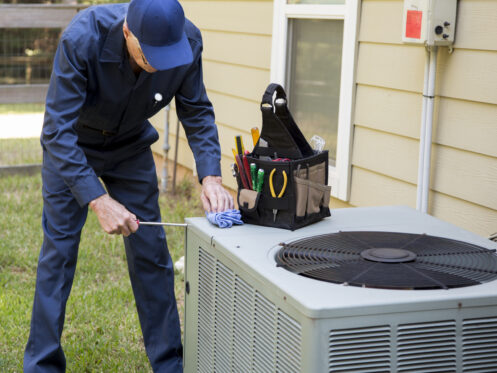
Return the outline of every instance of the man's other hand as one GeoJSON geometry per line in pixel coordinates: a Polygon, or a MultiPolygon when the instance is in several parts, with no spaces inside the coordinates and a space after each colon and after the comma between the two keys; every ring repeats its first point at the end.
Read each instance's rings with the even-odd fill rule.
{"type": "Polygon", "coordinates": [[[219,176],[207,176],[202,179],[202,186],[201,199],[203,206],[204,210],[208,212],[222,212],[226,210],[234,208],[234,202],[232,197],[226,189],[222,185],[222,178],[219,176]]]}
{"type": "Polygon", "coordinates": [[[135,232],[138,228],[137,220],[135,215],[127,210],[122,204],[111,198],[108,194],[105,194],[93,200],[89,203],[89,207],[94,211],[98,218],[100,224],[106,233],[113,234],[121,234],[126,237],[135,232]]]}

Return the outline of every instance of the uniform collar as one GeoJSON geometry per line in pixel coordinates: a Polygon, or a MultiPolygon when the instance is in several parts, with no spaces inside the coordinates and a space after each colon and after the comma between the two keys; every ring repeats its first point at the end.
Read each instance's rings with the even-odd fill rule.
{"type": "Polygon", "coordinates": [[[99,60],[102,62],[121,62],[124,58],[124,41],[123,28],[124,18],[116,21],[111,27],[104,43],[101,55],[99,60]]]}

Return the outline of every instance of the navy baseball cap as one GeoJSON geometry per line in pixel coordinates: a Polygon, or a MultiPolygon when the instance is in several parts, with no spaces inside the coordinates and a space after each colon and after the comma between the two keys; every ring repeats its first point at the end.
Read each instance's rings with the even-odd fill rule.
{"type": "Polygon", "coordinates": [[[184,29],[185,21],[184,11],[177,0],[132,0],[129,5],[126,19],[129,30],[135,35],[148,62],[151,66],[158,70],[165,70],[174,68],[182,65],[189,64],[193,61],[193,54],[184,29]]]}

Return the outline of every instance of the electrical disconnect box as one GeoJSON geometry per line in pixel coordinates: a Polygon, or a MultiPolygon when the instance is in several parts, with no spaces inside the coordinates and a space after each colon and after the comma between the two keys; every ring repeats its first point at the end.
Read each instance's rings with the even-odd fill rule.
{"type": "Polygon", "coordinates": [[[402,41],[406,43],[423,44],[429,46],[448,46],[453,44],[454,40],[456,20],[457,0],[404,0],[402,41]]]}

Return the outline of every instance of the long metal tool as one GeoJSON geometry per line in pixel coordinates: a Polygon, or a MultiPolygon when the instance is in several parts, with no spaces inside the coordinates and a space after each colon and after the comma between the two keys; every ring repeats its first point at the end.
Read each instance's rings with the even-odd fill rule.
{"type": "Polygon", "coordinates": [[[176,192],[176,179],[177,173],[178,155],[179,135],[179,131],[180,121],[179,117],[177,117],[176,130],[175,147],[174,162],[173,171],[172,192],[173,196],[176,192]]]}
{"type": "Polygon", "coordinates": [[[142,225],[159,226],[174,226],[183,227],[187,227],[187,224],[185,223],[176,223],[158,222],[145,222],[137,220],[138,225],[142,225]]]}
{"type": "Polygon", "coordinates": [[[164,132],[164,144],[163,142],[164,159],[162,172],[161,185],[161,192],[165,193],[167,192],[168,176],[168,172],[169,158],[168,156],[170,148],[169,141],[169,125],[170,109],[170,105],[167,105],[165,108],[164,132]]]}

